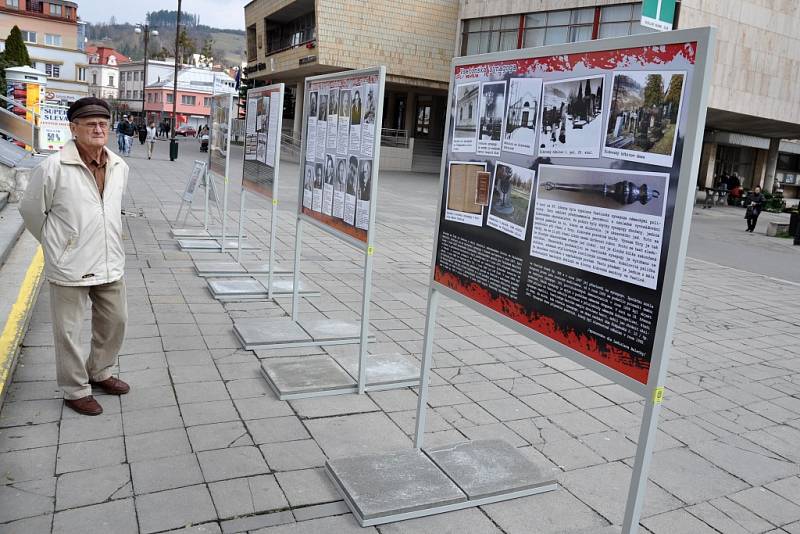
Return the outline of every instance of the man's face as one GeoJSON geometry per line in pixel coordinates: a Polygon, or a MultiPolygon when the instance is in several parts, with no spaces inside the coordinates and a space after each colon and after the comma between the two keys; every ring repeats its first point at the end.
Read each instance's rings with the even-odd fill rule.
{"type": "Polygon", "coordinates": [[[109,119],[101,117],[86,117],[77,119],[70,123],[71,134],[78,144],[84,147],[101,148],[106,145],[109,128],[109,119]]]}

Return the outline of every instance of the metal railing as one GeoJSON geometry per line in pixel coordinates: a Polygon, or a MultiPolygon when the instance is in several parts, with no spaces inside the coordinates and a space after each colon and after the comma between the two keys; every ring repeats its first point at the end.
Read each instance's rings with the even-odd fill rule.
{"type": "Polygon", "coordinates": [[[394,147],[405,148],[409,147],[409,139],[407,130],[399,129],[382,128],[381,133],[381,145],[394,147]]]}
{"type": "Polygon", "coordinates": [[[33,121],[28,121],[24,116],[20,116],[8,109],[6,105],[0,105],[0,134],[18,141],[28,146],[32,147],[33,151],[37,151],[38,147],[37,123],[40,115],[32,109],[13,99],[0,95],[0,102],[10,105],[13,108],[24,110],[26,114],[29,113],[33,116],[33,121]]]}

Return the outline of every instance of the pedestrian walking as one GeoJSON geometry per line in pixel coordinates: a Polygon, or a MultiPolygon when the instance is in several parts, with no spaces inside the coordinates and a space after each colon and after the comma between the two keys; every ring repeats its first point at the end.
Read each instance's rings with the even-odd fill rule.
{"type": "Polygon", "coordinates": [[[155,122],[151,121],[146,130],[146,140],[147,158],[151,159],[153,151],[157,136],[157,132],[155,122]]]}
{"type": "Polygon", "coordinates": [[[80,414],[99,415],[104,410],[93,396],[95,388],[115,396],[129,392],[129,385],[111,375],[125,336],[127,317],[126,290],[124,276],[125,252],[121,217],[122,197],[127,183],[129,167],[121,158],[105,147],[109,131],[110,109],[104,100],[86,96],[73,103],[67,111],[72,137],[61,151],[51,155],[32,171],[30,181],[20,207],[26,227],[42,245],[49,288],[58,386],[62,389],[66,405],[80,414]],[[91,302],[92,336],[88,356],[81,351],[80,332],[88,302],[91,302]]]}
{"type": "Polygon", "coordinates": [[[119,154],[124,154],[125,148],[125,140],[124,125],[127,121],[127,115],[123,115],[122,119],[117,123],[116,128],[117,140],[118,146],[118,150],[119,154]]]}
{"type": "Polygon", "coordinates": [[[747,198],[747,204],[745,216],[747,223],[747,231],[753,233],[757,223],[758,218],[763,208],[763,206],[766,200],[759,186],[756,186],[752,192],[748,193],[747,198]]]}
{"type": "Polygon", "coordinates": [[[143,119],[141,122],[137,124],[138,135],[140,142],[143,146],[147,140],[147,129],[146,124],[143,119]]]}

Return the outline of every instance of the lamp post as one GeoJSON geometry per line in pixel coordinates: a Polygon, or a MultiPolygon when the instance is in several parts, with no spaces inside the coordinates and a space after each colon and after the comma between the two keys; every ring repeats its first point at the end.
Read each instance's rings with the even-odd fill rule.
{"type": "Polygon", "coordinates": [[[159,35],[157,30],[149,30],[149,24],[145,23],[144,25],[137,24],[133,31],[137,34],[143,34],[144,42],[144,65],[142,83],[143,86],[142,91],[142,119],[145,126],[147,121],[146,121],[145,98],[147,74],[149,36],[157,37],[159,35]]]}
{"type": "Polygon", "coordinates": [[[176,28],[175,41],[175,57],[174,72],[173,95],[173,106],[172,110],[173,120],[172,133],[170,143],[170,161],[177,159],[178,151],[178,145],[176,140],[177,118],[177,92],[179,68],[179,62],[180,28],[181,6],[182,0],[177,0],[176,28]]]}

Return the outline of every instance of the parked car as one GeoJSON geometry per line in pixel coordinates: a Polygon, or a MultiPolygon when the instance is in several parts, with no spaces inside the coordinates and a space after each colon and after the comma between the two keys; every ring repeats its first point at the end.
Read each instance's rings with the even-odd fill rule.
{"type": "Polygon", "coordinates": [[[175,135],[178,136],[192,136],[192,137],[196,135],[196,130],[194,127],[186,126],[184,127],[180,127],[176,130],[175,135]]]}

